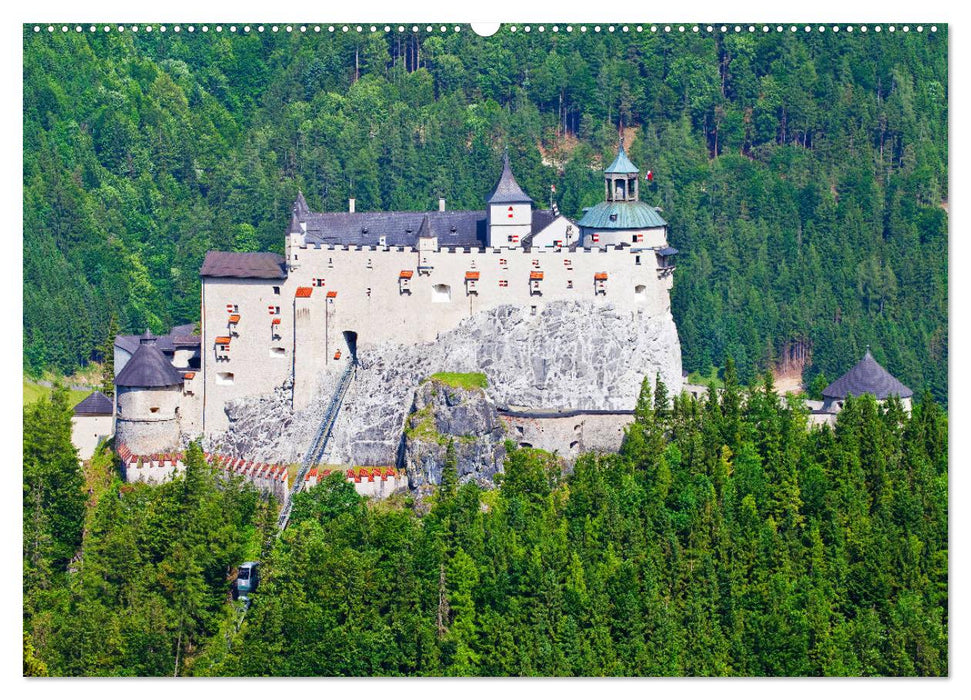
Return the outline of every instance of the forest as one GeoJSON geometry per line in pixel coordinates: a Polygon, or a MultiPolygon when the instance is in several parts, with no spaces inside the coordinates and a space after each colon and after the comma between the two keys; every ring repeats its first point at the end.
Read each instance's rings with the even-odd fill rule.
{"type": "Polygon", "coordinates": [[[555,455],[510,444],[501,484],[495,490],[460,482],[451,450],[437,492],[423,508],[407,495],[369,502],[338,474],[297,496],[288,528],[276,538],[274,507],[244,483],[217,478],[195,446],[188,451],[186,472],[164,485],[124,484],[117,476],[110,450],[104,449],[81,471],[70,443],[70,409],[63,389],[24,410],[24,671],[25,675],[114,676],[948,676],[948,426],[946,413],[927,391],[909,415],[895,399],[880,405],[870,396],[847,400],[835,427],[807,430],[807,411],[800,400],[781,401],[769,375],[757,386],[743,389],[729,360],[723,390],[700,401],[645,382],[619,454],[583,454],[569,471],[555,455]],[[262,561],[262,582],[239,629],[229,590],[236,565],[253,557],[262,561]]]}
{"type": "Polygon", "coordinates": [[[572,218],[602,198],[601,167],[613,156],[621,123],[631,140],[630,157],[655,180],[642,188],[642,199],[661,207],[680,255],[672,301],[686,369],[706,374],[730,354],[743,384],[772,368],[804,367],[804,381],[835,379],[855,363],[869,343],[877,360],[919,394],[928,389],[937,403],[947,406],[948,122],[947,26],[932,32],[669,33],[572,31],[501,32],[486,40],[463,27],[460,32],[255,32],[38,32],[24,26],[24,262],[23,355],[26,372],[69,372],[99,358],[113,318],[124,333],[199,319],[199,267],[207,249],[281,251],[290,207],[299,189],[316,210],[342,210],[352,195],[359,210],[433,209],[442,195],[450,208],[480,208],[498,173],[503,149],[508,146],[518,180],[538,205],[548,206],[553,185],[558,208],[572,218]]]}

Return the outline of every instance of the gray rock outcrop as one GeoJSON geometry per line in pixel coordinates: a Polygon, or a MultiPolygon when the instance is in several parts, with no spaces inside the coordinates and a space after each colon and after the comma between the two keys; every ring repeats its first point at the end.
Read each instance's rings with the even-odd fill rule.
{"type": "Polygon", "coordinates": [[[440,483],[448,445],[450,439],[456,452],[457,470],[460,484],[475,481],[485,487],[490,487],[497,472],[501,471],[505,455],[505,429],[499,418],[496,406],[485,390],[478,388],[469,389],[452,387],[436,380],[431,380],[422,384],[415,392],[414,400],[405,422],[402,450],[402,461],[408,476],[410,489],[420,490],[440,483]]]}
{"type": "MultiPolygon", "coordinates": [[[[485,372],[489,383],[489,394],[498,405],[539,409],[632,409],[643,377],[659,374],[672,393],[680,392],[682,382],[680,345],[672,316],[641,316],[586,302],[561,301],[548,304],[534,316],[527,307],[502,306],[474,315],[430,344],[402,346],[394,344],[368,345],[363,342],[358,351],[360,367],[346,397],[328,447],[327,463],[396,464],[404,424],[416,386],[436,372],[485,372]]],[[[270,396],[241,400],[228,406],[231,429],[210,441],[211,448],[268,462],[300,462],[326,409],[342,368],[337,366],[319,377],[315,403],[308,409],[293,414],[285,386],[270,396]]]]}

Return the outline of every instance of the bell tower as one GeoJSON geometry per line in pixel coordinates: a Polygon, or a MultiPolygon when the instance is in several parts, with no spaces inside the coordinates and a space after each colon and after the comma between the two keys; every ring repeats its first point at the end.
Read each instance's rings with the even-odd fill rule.
{"type": "Polygon", "coordinates": [[[604,172],[605,182],[605,202],[634,202],[639,201],[639,169],[631,162],[626,154],[623,143],[623,138],[621,135],[618,154],[614,161],[604,172]]]}

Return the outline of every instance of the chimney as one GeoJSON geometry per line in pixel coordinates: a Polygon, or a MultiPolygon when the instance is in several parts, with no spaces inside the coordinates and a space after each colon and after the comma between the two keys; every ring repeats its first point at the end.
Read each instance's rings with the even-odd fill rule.
{"type": "Polygon", "coordinates": [[[348,203],[348,212],[351,213],[355,213],[355,208],[356,202],[355,198],[349,198],[348,203]]]}
{"type": "Polygon", "coordinates": [[[441,212],[445,212],[445,198],[440,196],[439,201],[439,206],[438,210],[441,212]]]}

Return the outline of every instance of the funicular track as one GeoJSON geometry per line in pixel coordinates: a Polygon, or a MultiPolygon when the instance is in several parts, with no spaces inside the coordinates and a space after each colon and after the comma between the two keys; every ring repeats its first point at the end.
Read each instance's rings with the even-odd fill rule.
{"type": "Polygon", "coordinates": [[[288,492],[278,520],[278,529],[281,534],[288,524],[292,506],[293,497],[301,490],[306,475],[310,468],[319,463],[325,453],[327,445],[341,408],[345,396],[356,373],[357,363],[356,357],[352,355],[339,381],[338,387],[331,398],[323,418],[305,455],[291,487],[288,492]]]}
{"type": "MultiPolygon", "coordinates": [[[[330,400],[327,409],[306,453],[292,485],[289,489],[278,520],[278,536],[285,530],[289,522],[293,498],[302,488],[305,476],[311,467],[319,463],[325,454],[327,445],[344,399],[356,373],[358,363],[355,355],[351,354],[347,365],[340,378],[338,386],[330,400]]],[[[249,598],[236,602],[235,609],[235,617],[232,630],[226,636],[227,648],[231,649],[233,640],[240,629],[250,605],[249,598]]]]}

